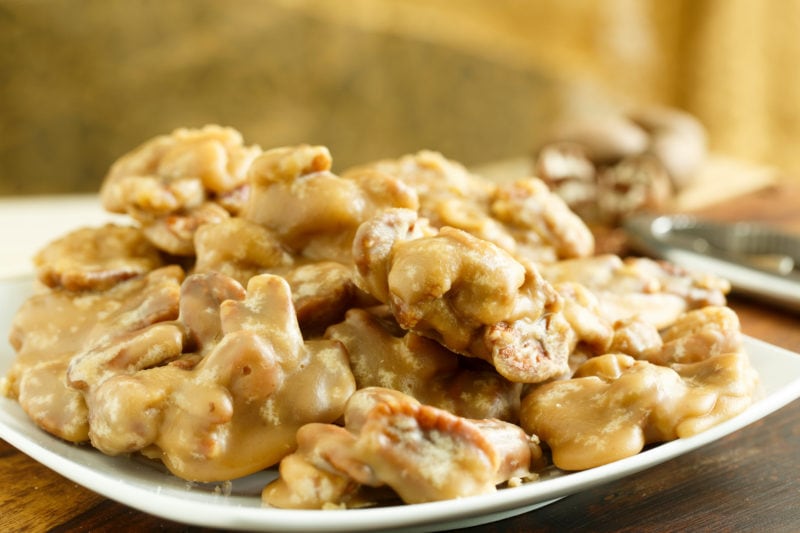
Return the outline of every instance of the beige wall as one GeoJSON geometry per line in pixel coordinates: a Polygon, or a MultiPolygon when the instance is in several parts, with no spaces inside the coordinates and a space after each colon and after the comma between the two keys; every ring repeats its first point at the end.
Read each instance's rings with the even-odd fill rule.
{"type": "Polygon", "coordinates": [[[94,191],[114,158],[151,136],[177,127],[219,123],[240,128],[248,141],[267,147],[301,142],[322,143],[331,147],[337,169],[380,157],[391,157],[422,148],[434,148],[469,165],[527,153],[557,116],[640,102],[660,102],[687,108],[708,124],[715,150],[800,171],[800,156],[789,145],[800,133],[800,50],[800,1],[582,0],[553,1],[477,0],[109,0],[0,0],[0,194],[94,191]]]}

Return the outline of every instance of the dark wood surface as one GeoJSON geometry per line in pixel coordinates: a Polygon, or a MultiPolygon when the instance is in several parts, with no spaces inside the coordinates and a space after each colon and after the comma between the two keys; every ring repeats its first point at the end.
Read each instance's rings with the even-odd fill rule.
{"type": "MultiPolygon", "coordinates": [[[[800,531],[800,401],[795,401],[777,412],[721,440],[641,473],[570,496],[532,512],[506,520],[469,529],[476,532],[623,531],[669,532],[674,531],[800,531]]],[[[0,441],[0,531],[91,531],[118,530],[207,531],[153,517],[107,499],[77,485],[29,458],[5,442],[0,441]]],[[[773,187],[704,211],[710,217],[732,220],[748,218],[771,222],[793,230],[800,230],[800,185],[773,187]]],[[[739,314],[745,333],[796,352],[800,352],[800,315],[734,296],[729,303],[739,314]]]]}

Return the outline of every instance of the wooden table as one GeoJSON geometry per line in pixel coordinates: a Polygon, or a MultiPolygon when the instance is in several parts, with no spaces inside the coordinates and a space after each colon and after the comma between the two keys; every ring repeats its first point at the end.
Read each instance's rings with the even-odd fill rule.
{"type": "MultiPolygon", "coordinates": [[[[469,529],[478,532],[535,532],[585,530],[598,531],[800,531],[800,401],[795,401],[772,415],[708,446],[638,474],[565,498],[533,512],[499,522],[469,529]]],[[[100,496],[73,483],[34,461],[0,440],[0,531],[68,531],[121,530],[204,531],[147,515],[100,496]]],[[[704,212],[719,219],[753,218],[768,221],[800,231],[800,185],[771,187],[704,212]]],[[[800,316],[755,302],[732,297],[730,304],[739,314],[745,333],[793,351],[800,352],[800,316]]]]}

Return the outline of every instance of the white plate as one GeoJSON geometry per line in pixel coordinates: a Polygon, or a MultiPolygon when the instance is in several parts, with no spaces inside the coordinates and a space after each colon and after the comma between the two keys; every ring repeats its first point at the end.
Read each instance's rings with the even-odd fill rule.
{"type": "MultiPolygon", "coordinates": [[[[745,342],[753,364],[760,374],[764,396],[742,414],[699,435],[666,443],[624,460],[586,471],[567,474],[556,473],[540,481],[482,496],[422,504],[342,511],[317,511],[281,510],[262,506],[259,496],[261,488],[276,475],[272,470],[226,484],[189,484],[144,461],[126,457],[108,457],[86,446],[77,446],[61,441],[38,429],[26,416],[16,402],[0,397],[0,437],[36,460],[75,482],[109,498],[145,512],[175,521],[207,527],[268,531],[362,531],[382,529],[440,530],[471,526],[498,520],[533,510],[564,496],[641,471],[710,443],[759,419],[800,397],[800,355],[782,349],[748,337],[745,342]]],[[[0,281],[0,334],[5,339],[12,316],[30,290],[30,278],[0,281]]],[[[5,342],[0,352],[0,372],[5,372],[14,356],[5,342]]]]}

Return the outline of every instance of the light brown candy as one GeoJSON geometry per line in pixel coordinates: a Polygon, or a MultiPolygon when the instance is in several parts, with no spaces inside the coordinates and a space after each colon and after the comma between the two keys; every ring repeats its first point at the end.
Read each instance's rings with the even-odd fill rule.
{"type": "Polygon", "coordinates": [[[614,333],[611,345],[607,348],[607,353],[621,353],[633,356],[638,359],[649,359],[659,353],[663,347],[663,341],[658,329],[653,323],[646,320],[641,315],[633,315],[616,321],[613,326],[614,333]]]}
{"type": "Polygon", "coordinates": [[[163,265],[163,261],[157,249],[149,243],[139,228],[108,224],[101,227],[87,227],[74,230],[50,243],[36,254],[34,261],[39,281],[50,287],[62,287],[70,291],[93,290],[105,290],[119,282],[148,272],[163,265]]]}
{"type": "Polygon", "coordinates": [[[434,219],[432,210],[441,199],[455,199],[468,200],[479,205],[485,205],[495,190],[495,184],[470,172],[461,164],[446,158],[441,153],[429,150],[423,150],[416,153],[403,156],[397,159],[387,159],[352,168],[343,173],[343,177],[357,180],[359,176],[373,172],[379,172],[396,178],[415,190],[418,195],[420,204],[420,216],[434,219]]]}
{"type": "Polygon", "coordinates": [[[260,225],[242,218],[234,217],[212,224],[207,224],[199,227],[194,236],[194,245],[197,257],[194,272],[201,273],[214,271],[227,275],[245,286],[250,277],[277,269],[288,268],[294,264],[294,259],[283,247],[272,231],[260,225]]]}
{"type": "Polygon", "coordinates": [[[408,402],[388,403],[376,405],[367,415],[356,445],[359,455],[372,469],[376,477],[394,489],[405,503],[419,503],[495,492],[497,485],[513,477],[527,475],[531,459],[530,444],[526,434],[518,427],[498,421],[486,421],[479,425],[440,409],[408,402]],[[503,444],[499,448],[494,442],[503,444]]]}
{"type": "Polygon", "coordinates": [[[298,320],[304,332],[322,334],[326,327],[342,320],[347,310],[353,307],[374,304],[375,300],[358,288],[353,279],[353,268],[340,263],[331,261],[320,261],[299,265],[284,273],[283,276],[291,287],[293,300],[298,320]]]}
{"type": "Polygon", "coordinates": [[[563,281],[554,285],[554,288],[562,298],[564,302],[563,313],[574,333],[576,346],[587,349],[593,354],[598,355],[606,352],[615,338],[615,332],[612,324],[603,314],[597,297],[585,287],[579,283],[563,281]]]}
{"type": "Polygon", "coordinates": [[[260,225],[242,218],[234,217],[216,224],[208,224],[199,228],[195,236],[195,245],[197,256],[194,271],[198,273],[209,272],[220,272],[245,285],[252,276],[269,273],[282,276],[289,284],[296,313],[301,326],[304,330],[319,331],[342,318],[349,307],[366,300],[366,296],[357,289],[352,279],[352,267],[333,261],[309,261],[300,256],[290,254],[272,231],[260,225]]]}
{"type": "Polygon", "coordinates": [[[6,393],[19,401],[22,407],[35,423],[47,431],[69,441],[80,442],[88,439],[88,414],[84,400],[79,392],[68,387],[65,378],[70,361],[78,354],[96,344],[107,344],[110,339],[124,336],[158,322],[177,318],[180,285],[184,272],[176,265],[155,270],[143,276],[124,281],[105,291],[72,292],[57,288],[36,294],[26,301],[16,315],[10,332],[10,341],[18,354],[6,377],[6,393]]]}
{"type": "Polygon", "coordinates": [[[176,256],[192,256],[196,254],[194,242],[195,233],[201,226],[219,223],[228,219],[230,215],[222,206],[213,202],[204,202],[198,206],[159,217],[139,217],[144,235],[159,249],[176,256]]]}
{"type": "Polygon", "coordinates": [[[490,212],[493,217],[503,223],[517,243],[516,255],[530,261],[547,262],[572,258],[590,256],[594,251],[594,237],[583,221],[570,209],[560,197],[552,193],[544,182],[536,178],[530,178],[499,186],[490,206],[490,212]]]}
{"type": "Polygon", "coordinates": [[[447,226],[455,227],[492,242],[512,252],[517,245],[502,224],[492,218],[488,211],[488,206],[497,188],[495,184],[470,172],[458,162],[448,159],[438,152],[427,150],[423,150],[416,153],[405,155],[397,159],[382,160],[348,170],[342,175],[349,179],[359,179],[368,174],[376,172],[383,173],[399,180],[415,190],[419,199],[419,216],[428,220],[431,225],[436,228],[447,226]]]}
{"type": "Polygon", "coordinates": [[[637,315],[661,329],[670,325],[685,311],[710,305],[723,306],[726,301],[725,295],[730,291],[730,283],[713,275],[693,273],[671,263],[639,257],[630,257],[623,259],[615,255],[608,254],[597,256],[560,261],[555,263],[539,265],[539,270],[544,278],[554,284],[565,282],[577,282],[594,293],[600,304],[601,313],[612,323],[637,315]]]}
{"type": "Polygon", "coordinates": [[[356,435],[344,428],[329,424],[312,423],[301,427],[297,433],[298,447],[296,451],[282,459],[279,466],[279,478],[265,487],[262,493],[262,500],[273,507],[293,509],[321,509],[332,506],[358,507],[370,503],[363,494],[362,483],[379,484],[378,480],[373,480],[372,470],[353,453],[353,448],[357,439],[356,435]]]}
{"type": "Polygon", "coordinates": [[[650,362],[661,364],[699,362],[716,355],[741,351],[743,347],[743,340],[738,317],[731,308],[718,306],[710,306],[690,311],[679,317],[675,323],[661,333],[663,346],[659,351],[648,353],[646,357],[650,362]]]}
{"type": "Polygon", "coordinates": [[[581,470],[609,463],[639,453],[646,444],[667,441],[696,434],[736,415],[749,406],[756,388],[757,377],[744,352],[732,352],[711,357],[701,362],[668,368],[620,354],[608,354],[590,359],[579,367],[573,378],[539,385],[523,398],[521,416],[522,428],[536,434],[551,448],[554,465],[565,470],[581,470]]]}
{"type": "Polygon", "coordinates": [[[241,134],[233,129],[210,125],[200,129],[177,129],[170,134],[157,136],[123,156],[114,163],[105,178],[100,191],[103,207],[112,212],[128,214],[141,223],[146,235],[158,248],[175,255],[194,255],[193,234],[202,223],[217,222],[238,211],[242,202],[241,195],[247,194],[246,175],[251,163],[261,151],[257,146],[245,146],[241,134]]]}
{"type": "Polygon", "coordinates": [[[529,474],[530,469],[541,466],[541,450],[535,440],[530,439],[519,427],[495,420],[471,420],[455,416],[446,411],[421,404],[412,398],[396,391],[372,387],[357,391],[350,399],[345,415],[345,428],[318,424],[302,427],[298,433],[299,450],[281,461],[280,478],[263,489],[262,499],[270,505],[292,508],[321,508],[332,505],[347,505],[364,499],[356,495],[363,485],[378,487],[388,485],[407,503],[419,503],[494,492],[500,483],[529,474]]]}
{"type": "Polygon", "coordinates": [[[141,212],[156,216],[196,207],[206,198],[213,195],[230,193],[245,184],[247,170],[251,162],[261,152],[257,146],[244,146],[241,134],[234,129],[210,125],[200,129],[177,129],[169,135],[160,135],[150,140],[123,156],[113,164],[101,188],[100,194],[104,207],[112,212],[133,214],[141,212]]]}
{"type": "Polygon", "coordinates": [[[469,365],[467,360],[448,350],[436,342],[411,332],[404,332],[394,323],[392,316],[380,317],[363,309],[352,309],[347,313],[345,321],[327,328],[326,337],[341,342],[346,348],[358,388],[381,387],[393,389],[412,396],[422,403],[446,410],[456,415],[475,419],[494,418],[513,422],[517,420],[521,385],[510,382],[499,375],[487,365],[469,365]]]}
{"type": "Polygon", "coordinates": [[[660,331],[654,325],[638,316],[629,317],[614,324],[613,341],[607,353],[622,353],[660,365],[670,365],[676,363],[691,363],[698,362],[717,355],[741,351],[744,346],[738,318],[733,310],[726,307],[709,306],[688,311],[678,316],[674,323],[660,331]]]}
{"type": "Polygon", "coordinates": [[[282,244],[293,253],[314,260],[332,260],[344,263],[350,263],[350,246],[357,227],[375,213],[390,207],[417,208],[417,198],[414,191],[399,181],[379,173],[364,174],[358,179],[345,179],[331,173],[331,156],[326,147],[301,145],[269,150],[255,160],[249,172],[251,191],[250,198],[243,211],[242,217],[261,225],[274,232],[282,244]]]}
{"type": "Polygon", "coordinates": [[[377,171],[388,174],[415,189],[419,197],[419,216],[428,220],[433,228],[452,227],[465,231],[479,238],[493,243],[516,256],[530,260],[549,261],[592,254],[593,240],[591,233],[581,220],[567,208],[562,199],[551,193],[540,180],[533,178],[499,185],[471,173],[460,164],[447,159],[438,152],[422,151],[393,160],[383,160],[347,171],[343,176],[356,179],[377,171]]]}
{"type": "Polygon", "coordinates": [[[199,278],[189,277],[186,283],[196,287],[185,292],[198,295],[181,310],[181,320],[134,332],[125,339],[114,338],[76,358],[67,377],[70,383],[84,393],[89,411],[91,444],[108,454],[127,453],[146,449],[149,456],[158,456],[173,473],[188,480],[209,481],[228,480],[252,473],[276,463],[295,447],[295,433],[301,425],[313,422],[332,422],[342,415],[346,401],[355,389],[345,353],[338,343],[323,340],[303,342],[285,280],[265,273],[250,279],[244,299],[233,287],[227,286],[223,276],[216,274],[199,278]],[[202,357],[189,364],[162,364],[181,353],[181,345],[193,338],[192,345],[202,349],[202,357]],[[171,336],[152,338],[155,330],[171,336]],[[211,336],[218,324],[220,334],[212,341],[211,336]]]}
{"type": "MultiPolygon", "coordinates": [[[[471,198],[443,197],[431,205],[429,209],[420,211],[420,215],[426,217],[433,227],[439,228],[447,226],[462,230],[481,239],[491,242],[513,254],[517,252],[521,243],[515,239],[509,228],[490,214],[488,202],[484,204],[477,202],[471,198]]],[[[552,254],[552,250],[544,250],[546,245],[536,242],[536,257],[543,256],[549,258],[552,254]]]]}
{"type": "Polygon", "coordinates": [[[563,303],[553,288],[534,269],[527,269],[509,254],[496,246],[457,229],[446,227],[434,235],[415,238],[416,216],[413,212],[396,210],[383,213],[361,226],[354,241],[353,252],[358,272],[357,283],[379,300],[387,304],[401,327],[438,341],[454,352],[487,360],[507,379],[517,382],[539,382],[566,372],[571,331],[561,311],[563,303]]]}

